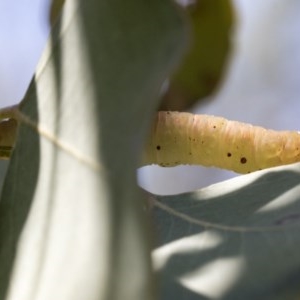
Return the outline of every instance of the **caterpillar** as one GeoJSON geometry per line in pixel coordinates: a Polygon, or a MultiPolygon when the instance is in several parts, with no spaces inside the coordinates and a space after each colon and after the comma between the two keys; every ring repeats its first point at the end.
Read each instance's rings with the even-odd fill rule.
{"type": "MultiPolygon", "coordinates": [[[[196,115],[189,113],[162,111],[157,114],[151,130],[150,135],[146,144],[142,161],[142,165],[157,164],[164,167],[170,167],[178,165],[194,165],[213,166],[230,170],[240,173],[249,173],[254,171],[287,164],[295,163],[300,161],[300,134],[296,131],[279,131],[269,130],[261,127],[235,121],[230,121],[220,117],[205,115],[196,115]]],[[[18,125],[18,121],[13,118],[7,118],[18,114],[14,112],[17,108],[9,108],[0,111],[0,159],[8,159],[14,147],[18,125]]]]}
{"type": "Polygon", "coordinates": [[[12,119],[6,119],[1,121],[0,124],[0,159],[8,159],[10,156],[14,146],[16,137],[16,134],[18,126],[18,122],[14,119],[10,118],[12,119]]]}
{"type": "Polygon", "coordinates": [[[300,161],[300,134],[295,131],[276,131],[235,121],[230,121],[220,117],[204,115],[195,115],[190,113],[172,112],[158,112],[152,128],[145,149],[142,161],[142,165],[157,164],[164,167],[169,167],[179,165],[194,165],[213,166],[234,171],[238,173],[249,173],[254,171],[277,166],[294,163],[300,161]]]}

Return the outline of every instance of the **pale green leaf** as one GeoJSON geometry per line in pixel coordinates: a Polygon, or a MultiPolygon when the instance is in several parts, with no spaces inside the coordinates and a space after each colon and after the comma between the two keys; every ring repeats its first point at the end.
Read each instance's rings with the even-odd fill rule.
{"type": "Polygon", "coordinates": [[[11,160],[0,203],[0,299],[19,300],[40,300],[153,299],[153,282],[151,274],[148,240],[140,196],[136,187],[135,169],[138,162],[144,137],[157,101],[160,86],[178,58],[184,43],[184,28],[177,12],[169,1],[156,0],[152,1],[95,1],[70,1],[66,2],[62,18],[57,22],[25,99],[21,106],[21,125],[17,144],[11,160]]]}
{"type": "Polygon", "coordinates": [[[197,300],[201,299],[256,300],[289,300],[300,299],[300,171],[299,164],[290,166],[271,169],[246,175],[211,186],[195,192],[174,196],[152,198],[151,203],[155,205],[154,214],[154,220],[159,242],[153,254],[155,268],[162,281],[162,299],[182,299],[197,300]]]}

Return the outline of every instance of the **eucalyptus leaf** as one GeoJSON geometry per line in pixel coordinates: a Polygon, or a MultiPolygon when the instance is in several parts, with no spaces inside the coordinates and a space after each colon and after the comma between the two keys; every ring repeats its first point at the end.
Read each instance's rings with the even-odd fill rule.
{"type": "Polygon", "coordinates": [[[177,11],[169,0],[141,1],[137,0],[127,1],[71,1],[65,3],[63,14],[55,26],[26,96],[20,107],[20,126],[17,143],[11,159],[0,202],[0,299],[19,300],[47,300],[150,299],[154,297],[154,286],[151,272],[149,242],[146,229],[147,225],[143,211],[139,192],[136,186],[135,170],[139,160],[144,137],[157,101],[161,84],[179,58],[183,49],[186,31],[177,11]]]}
{"type": "Polygon", "coordinates": [[[190,193],[173,196],[154,197],[150,199],[154,205],[154,224],[158,238],[158,244],[153,253],[154,266],[161,279],[161,299],[185,299],[194,300],[198,299],[259,300],[299,299],[300,291],[300,164],[275,168],[242,176],[190,193]]]}

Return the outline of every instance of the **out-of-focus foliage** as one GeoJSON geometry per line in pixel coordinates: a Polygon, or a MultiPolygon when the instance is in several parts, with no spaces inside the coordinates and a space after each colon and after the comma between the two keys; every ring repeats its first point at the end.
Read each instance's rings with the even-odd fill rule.
{"type": "Polygon", "coordinates": [[[231,48],[230,37],[234,21],[234,13],[231,0],[198,0],[183,8],[191,27],[191,44],[190,49],[177,70],[170,79],[169,85],[160,105],[160,110],[184,110],[191,106],[198,100],[208,96],[216,90],[224,72],[231,48]]]}

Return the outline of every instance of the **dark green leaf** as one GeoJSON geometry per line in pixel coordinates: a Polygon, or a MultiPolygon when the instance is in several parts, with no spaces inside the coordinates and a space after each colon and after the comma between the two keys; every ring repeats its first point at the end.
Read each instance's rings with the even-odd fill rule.
{"type": "Polygon", "coordinates": [[[170,83],[161,103],[160,110],[185,110],[199,100],[212,94],[218,86],[222,78],[224,72],[231,48],[231,43],[230,39],[234,20],[234,16],[231,0],[196,0],[193,4],[189,5],[185,10],[187,17],[190,22],[191,29],[191,46],[177,70],[171,78],[170,83]]]}

